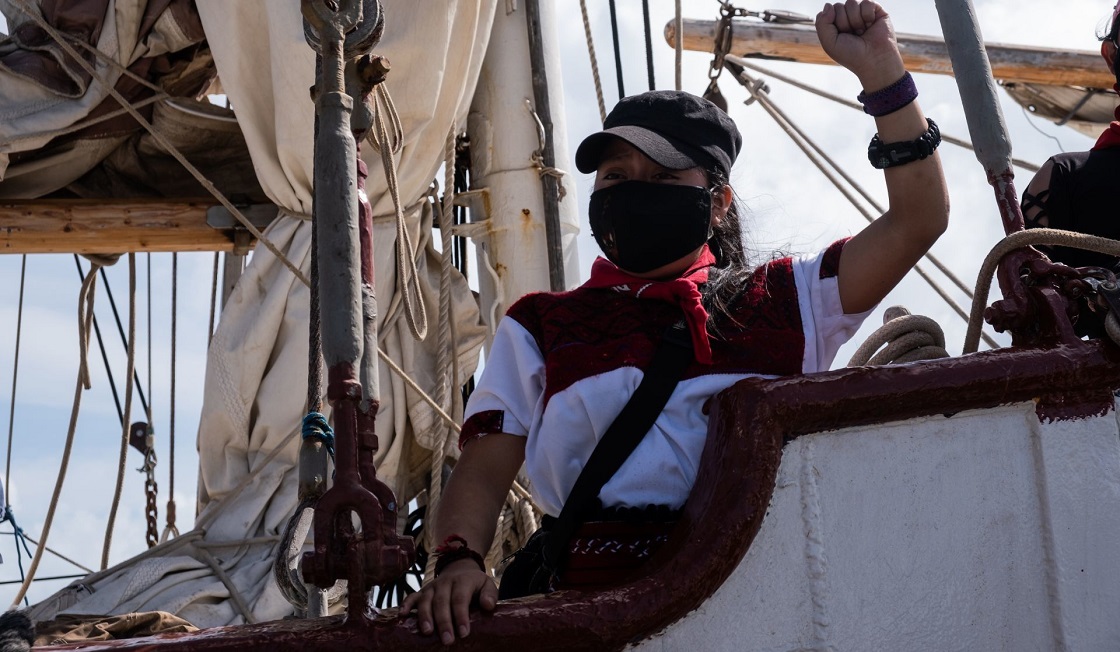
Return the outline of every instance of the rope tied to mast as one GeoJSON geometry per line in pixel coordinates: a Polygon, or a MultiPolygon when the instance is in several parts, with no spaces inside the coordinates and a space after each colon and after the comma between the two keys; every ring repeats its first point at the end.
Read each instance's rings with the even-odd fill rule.
{"type": "Polygon", "coordinates": [[[566,195],[566,190],[562,182],[563,177],[568,173],[561,168],[546,166],[544,153],[547,139],[546,130],[540,117],[534,109],[531,101],[526,97],[525,105],[536,126],[539,146],[530,156],[531,163],[537,170],[540,177],[550,176],[557,180],[557,201],[562,201],[566,195]]]}
{"type": "Polygon", "coordinates": [[[321,413],[316,411],[312,411],[305,416],[302,423],[302,439],[316,439],[323,443],[333,461],[335,454],[334,444],[335,440],[333,430],[330,426],[325,416],[321,413]]]}

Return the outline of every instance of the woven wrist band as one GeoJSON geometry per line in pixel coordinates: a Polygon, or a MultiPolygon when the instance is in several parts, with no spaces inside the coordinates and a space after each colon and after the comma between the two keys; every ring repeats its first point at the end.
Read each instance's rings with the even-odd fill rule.
{"type": "Polygon", "coordinates": [[[435,576],[439,576],[444,569],[450,564],[463,559],[472,559],[482,571],[486,572],[484,558],[477,552],[468,547],[465,539],[459,535],[453,534],[447,537],[444,542],[433,551],[437,558],[434,569],[435,576]]]}
{"type": "Polygon", "coordinates": [[[863,106],[863,110],[874,117],[880,117],[897,111],[908,105],[918,97],[918,91],[910,73],[906,72],[898,81],[880,90],[869,93],[865,92],[858,94],[857,99],[863,106]]]}

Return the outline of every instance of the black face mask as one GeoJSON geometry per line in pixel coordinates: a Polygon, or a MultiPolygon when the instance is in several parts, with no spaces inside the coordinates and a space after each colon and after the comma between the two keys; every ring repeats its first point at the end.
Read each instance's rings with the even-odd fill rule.
{"type": "Polygon", "coordinates": [[[626,181],[593,192],[590,198],[589,219],[593,236],[608,259],[624,270],[635,273],[645,273],[678,260],[703,245],[711,235],[712,200],[710,191],[702,187],[632,181],[626,181]]]}

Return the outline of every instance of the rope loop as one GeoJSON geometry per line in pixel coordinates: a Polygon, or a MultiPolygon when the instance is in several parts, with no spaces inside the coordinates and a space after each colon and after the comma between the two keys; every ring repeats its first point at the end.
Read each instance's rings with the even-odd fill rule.
{"type": "Polygon", "coordinates": [[[524,102],[527,109],[536,126],[539,146],[530,156],[531,163],[537,170],[540,177],[551,176],[557,180],[557,201],[562,201],[567,193],[562,181],[566,172],[559,168],[544,165],[544,150],[546,146],[546,133],[544,125],[529,99],[525,98],[524,102]]]}
{"type": "Polygon", "coordinates": [[[335,440],[333,431],[324,415],[318,412],[310,412],[304,418],[302,428],[302,438],[305,440],[311,438],[317,439],[325,445],[332,460],[335,456],[334,444],[335,440]]]}

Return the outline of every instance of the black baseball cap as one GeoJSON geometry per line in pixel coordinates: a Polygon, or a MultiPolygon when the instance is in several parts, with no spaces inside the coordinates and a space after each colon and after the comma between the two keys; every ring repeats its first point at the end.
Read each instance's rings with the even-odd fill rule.
{"type": "Polygon", "coordinates": [[[706,99],[681,91],[657,90],[626,97],[619,101],[606,118],[603,131],[587,136],[578,147],[575,158],[577,169],[583,173],[593,172],[598,166],[604,149],[613,137],[621,138],[664,167],[671,169],[684,169],[698,166],[706,168],[714,165],[728,175],[742,143],[742,138],[732,119],[721,109],[706,99]]]}

